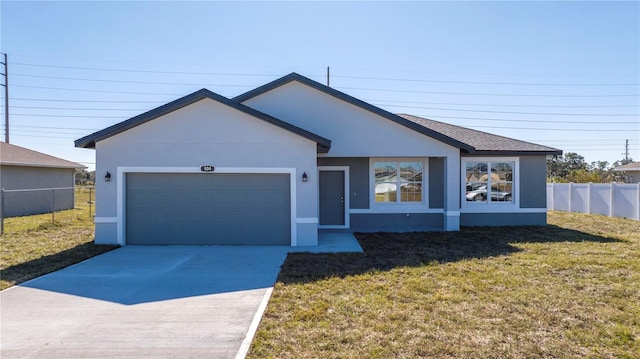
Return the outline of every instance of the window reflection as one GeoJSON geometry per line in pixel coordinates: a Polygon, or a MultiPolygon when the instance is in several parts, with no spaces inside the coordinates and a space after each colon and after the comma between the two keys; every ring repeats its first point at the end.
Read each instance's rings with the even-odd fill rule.
{"type": "Polygon", "coordinates": [[[504,202],[513,203],[513,198],[514,162],[481,162],[465,161],[466,177],[466,202],[489,202],[504,202]]]}
{"type": "Polygon", "coordinates": [[[423,162],[374,162],[375,178],[375,202],[422,202],[423,184],[423,162]],[[398,187],[400,190],[400,195],[398,198],[398,187]]]}

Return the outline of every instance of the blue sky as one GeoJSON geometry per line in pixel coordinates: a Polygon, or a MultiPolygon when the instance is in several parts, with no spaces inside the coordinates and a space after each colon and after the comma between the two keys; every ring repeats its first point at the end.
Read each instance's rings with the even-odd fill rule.
{"type": "Polygon", "coordinates": [[[294,71],[324,83],[327,65],[331,67],[331,87],[396,113],[408,113],[583,154],[588,162],[622,160],[626,138],[630,140],[630,156],[640,161],[640,2],[153,2],[38,2],[1,1],[0,50],[9,56],[11,143],[47,153],[94,167],[95,151],[73,148],[73,140],[205,87],[229,98],[294,71]]]}

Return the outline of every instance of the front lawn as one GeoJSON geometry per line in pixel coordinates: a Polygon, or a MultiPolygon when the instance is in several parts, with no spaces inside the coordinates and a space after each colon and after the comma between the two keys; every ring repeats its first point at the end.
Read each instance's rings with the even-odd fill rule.
{"type": "Polygon", "coordinates": [[[550,212],[548,227],[484,228],[464,228],[460,233],[366,234],[357,235],[365,254],[290,254],[284,265],[250,352],[250,358],[412,358],[421,357],[446,358],[640,358],[640,222],[593,215],[550,212]]]}
{"type": "Polygon", "coordinates": [[[51,214],[46,214],[9,218],[5,219],[5,233],[0,238],[0,289],[4,289],[14,285],[57,270],[113,249],[115,246],[97,246],[93,244],[94,234],[93,218],[89,211],[89,190],[77,188],[76,193],[76,208],[71,210],[55,212],[53,218],[51,214]]]}

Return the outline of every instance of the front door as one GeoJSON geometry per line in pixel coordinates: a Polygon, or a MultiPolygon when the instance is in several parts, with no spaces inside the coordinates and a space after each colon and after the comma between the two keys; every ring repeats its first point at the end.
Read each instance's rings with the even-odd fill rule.
{"type": "Polygon", "coordinates": [[[320,209],[319,214],[319,226],[336,226],[341,227],[345,226],[345,171],[339,170],[321,170],[319,173],[319,205],[320,209]]]}

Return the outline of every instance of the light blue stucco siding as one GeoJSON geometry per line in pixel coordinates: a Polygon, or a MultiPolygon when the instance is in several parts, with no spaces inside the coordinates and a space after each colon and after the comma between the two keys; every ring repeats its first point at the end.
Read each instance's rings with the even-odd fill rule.
{"type": "MultiPolygon", "coordinates": [[[[520,226],[524,225],[543,226],[547,224],[546,217],[546,156],[521,156],[517,158],[519,170],[517,184],[517,201],[514,207],[495,202],[485,206],[464,206],[459,220],[462,226],[520,226]]],[[[464,160],[473,157],[465,157],[464,160]]]]}
{"type": "Polygon", "coordinates": [[[213,165],[216,173],[259,174],[266,173],[287,174],[290,178],[291,241],[291,245],[317,245],[317,175],[309,176],[306,182],[302,181],[302,173],[314,174],[317,167],[317,144],[313,141],[210,99],[204,99],[96,143],[96,239],[96,243],[126,245],[126,176],[130,173],[200,173],[200,166],[213,165]],[[113,176],[110,182],[102,181],[107,171],[113,176]]]}
{"type": "Polygon", "coordinates": [[[351,214],[351,230],[355,232],[405,232],[428,231],[443,231],[443,215],[436,213],[372,213],[370,214],[351,214]]]}
{"type": "MultiPolygon", "coordinates": [[[[392,160],[442,158],[435,166],[444,173],[444,178],[434,181],[434,187],[424,194],[435,198],[419,205],[403,206],[389,210],[375,205],[371,200],[371,189],[367,188],[366,196],[362,196],[362,189],[371,179],[369,170],[361,176],[350,174],[354,178],[350,182],[356,186],[356,197],[350,192],[350,200],[354,203],[351,208],[351,213],[360,215],[387,213],[406,213],[406,208],[411,207],[410,213],[433,213],[433,207],[437,207],[444,217],[443,228],[452,231],[459,230],[460,201],[459,197],[460,167],[460,149],[454,146],[415,130],[351,103],[337,99],[331,95],[297,82],[293,81],[246,100],[244,104],[322,136],[333,141],[329,153],[319,155],[319,161],[324,158],[359,158],[372,159],[376,158],[392,160]]],[[[318,162],[328,165],[340,165],[340,160],[327,160],[330,162],[318,162]]],[[[353,169],[358,172],[363,169],[364,163],[353,169]]]]}
{"type": "Polygon", "coordinates": [[[371,209],[370,178],[372,174],[370,167],[371,159],[366,157],[318,157],[318,166],[343,166],[349,168],[350,224],[350,230],[358,232],[372,232],[383,231],[400,232],[423,231],[443,230],[444,183],[445,179],[444,158],[422,158],[427,164],[427,172],[425,193],[427,193],[428,201],[421,210],[414,207],[407,209],[407,212],[402,212],[402,206],[397,206],[387,213],[378,209],[371,209]]]}
{"type": "Polygon", "coordinates": [[[461,226],[525,226],[529,225],[536,226],[546,226],[546,213],[461,213],[461,226]]]}

